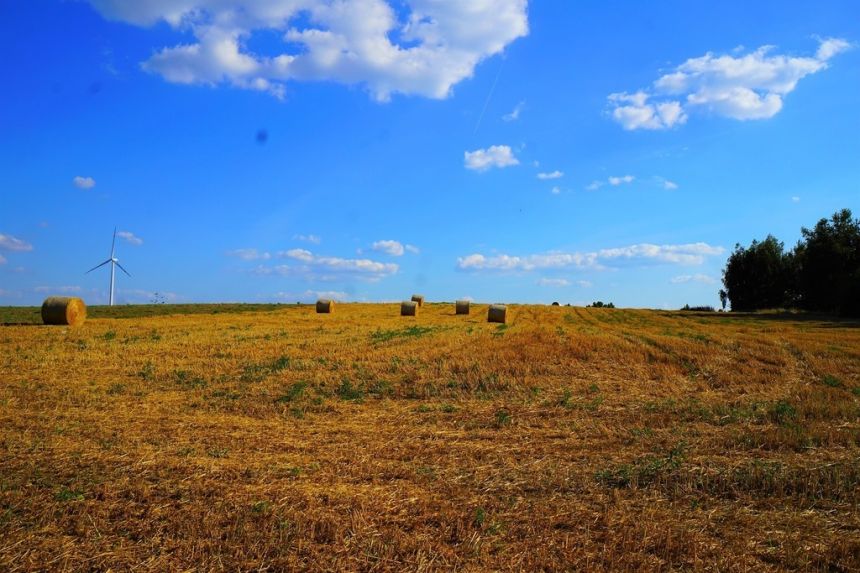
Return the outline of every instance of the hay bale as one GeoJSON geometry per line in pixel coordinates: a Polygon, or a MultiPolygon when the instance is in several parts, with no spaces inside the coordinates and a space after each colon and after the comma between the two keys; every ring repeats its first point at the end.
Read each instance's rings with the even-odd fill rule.
{"type": "Polygon", "coordinates": [[[335,301],[330,299],[319,299],[316,304],[316,313],[332,313],[334,307],[335,301]]]}
{"type": "Polygon", "coordinates": [[[419,306],[420,306],[418,302],[413,300],[409,301],[403,301],[401,305],[401,316],[417,316],[419,306]]]}
{"type": "Polygon", "coordinates": [[[551,306],[560,306],[560,303],[556,301],[557,302],[552,302],[551,306]]]}
{"type": "Polygon", "coordinates": [[[507,310],[505,305],[491,305],[488,310],[488,322],[495,323],[506,323],[507,310]]]}
{"type": "Polygon", "coordinates": [[[41,308],[41,314],[44,325],[62,325],[77,326],[83,324],[86,318],[86,305],[82,299],[75,297],[57,297],[53,296],[45,299],[41,308]]]}
{"type": "Polygon", "coordinates": [[[459,300],[455,302],[455,314],[460,315],[468,315],[470,312],[470,301],[466,300],[459,300]]]}
{"type": "Polygon", "coordinates": [[[412,294],[411,301],[413,301],[417,303],[419,307],[423,306],[425,298],[423,295],[416,294],[412,294]]]}

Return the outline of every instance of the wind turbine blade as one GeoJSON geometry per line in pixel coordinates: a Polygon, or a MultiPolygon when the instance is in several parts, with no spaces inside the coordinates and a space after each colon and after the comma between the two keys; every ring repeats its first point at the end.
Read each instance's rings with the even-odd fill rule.
{"type": "Polygon", "coordinates": [[[116,230],[116,227],[115,227],[113,235],[111,253],[111,258],[115,257],[114,256],[115,248],[116,230]]]}
{"type": "Polygon", "coordinates": [[[130,277],[131,277],[130,273],[127,273],[129,272],[125,270],[119,262],[115,262],[116,266],[120,268],[124,273],[130,277]]]}
{"type": "Polygon", "coordinates": [[[109,259],[105,261],[92,268],[84,273],[86,274],[103,266],[111,262],[112,260],[113,259],[109,259]]]}

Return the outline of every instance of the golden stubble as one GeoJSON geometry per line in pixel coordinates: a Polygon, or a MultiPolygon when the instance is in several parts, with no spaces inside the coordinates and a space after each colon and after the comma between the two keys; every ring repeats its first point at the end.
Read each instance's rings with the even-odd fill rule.
{"type": "Polygon", "coordinates": [[[82,327],[0,326],[0,568],[7,570],[462,570],[852,570],[860,567],[860,422],[860,330],[854,324],[786,317],[509,305],[507,324],[487,324],[487,305],[472,303],[470,315],[456,315],[454,305],[425,303],[417,317],[400,317],[397,304],[341,304],[333,314],[317,314],[312,306],[285,307],[272,312],[169,315],[132,319],[89,319],[82,327]]]}

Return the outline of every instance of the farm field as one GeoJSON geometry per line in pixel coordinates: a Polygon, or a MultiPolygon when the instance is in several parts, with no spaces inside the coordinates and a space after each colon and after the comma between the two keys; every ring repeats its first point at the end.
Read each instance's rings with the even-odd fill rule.
{"type": "Polygon", "coordinates": [[[712,570],[717,571],[860,570],[860,330],[857,323],[803,315],[702,313],[511,305],[508,325],[486,323],[486,305],[474,305],[470,316],[454,316],[454,304],[426,304],[417,317],[401,317],[395,304],[342,304],[326,316],[305,305],[96,307],[82,328],[38,326],[38,309],[0,309],[0,435],[0,571],[241,570],[408,571],[712,570]]]}

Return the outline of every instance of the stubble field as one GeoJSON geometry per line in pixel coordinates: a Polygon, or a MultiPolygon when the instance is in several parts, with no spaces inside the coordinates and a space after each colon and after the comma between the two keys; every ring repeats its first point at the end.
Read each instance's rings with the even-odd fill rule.
{"type": "Polygon", "coordinates": [[[417,318],[400,318],[396,304],[347,304],[324,316],[308,306],[217,306],[98,308],[81,328],[33,326],[37,310],[0,309],[0,381],[0,570],[276,571],[285,570],[439,571],[682,570],[747,571],[809,570],[860,571],[860,329],[857,324],[801,315],[743,315],[514,305],[508,325],[486,324],[486,305],[474,305],[471,316],[454,316],[453,305],[427,304],[417,318]]]}

